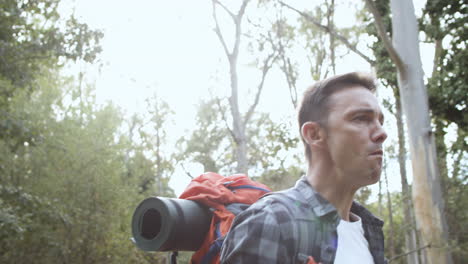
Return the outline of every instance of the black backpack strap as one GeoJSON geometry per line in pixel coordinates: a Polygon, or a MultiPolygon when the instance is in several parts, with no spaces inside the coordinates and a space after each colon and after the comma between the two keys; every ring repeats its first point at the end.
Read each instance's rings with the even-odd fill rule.
{"type": "MultiPolygon", "coordinates": [[[[310,257],[306,253],[310,251],[311,246],[308,242],[308,237],[313,236],[310,229],[307,224],[303,223],[298,223],[296,226],[296,230],[299,241],[297,241],[297,250],[295,258],[295,263],[307,263],[310,257]]],[[[286,207],[286,208],[291,215],[298,214],[294,210],[292,205],[297,205],[301,203],[296,198],[292,197],[285,192],[290,190],[283,190],[285,191],[273,192],[263,195],[261,199],[268,197],[274,196],[275,201],[277,201],[286,207]]],[[[317,256],[316,257],[320,258],[320,252],[316,252],[317,256]]],[[[321,259],[314,259],[317,261],[321,259]]]]}

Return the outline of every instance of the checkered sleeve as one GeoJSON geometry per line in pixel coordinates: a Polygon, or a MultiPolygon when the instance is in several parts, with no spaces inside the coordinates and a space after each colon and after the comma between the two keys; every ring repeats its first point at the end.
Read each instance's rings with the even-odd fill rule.
{"type": "Polygon", "coordinates": [[[270,264],[279,263],[285,264],[290,263],[294,263],[294,234],[292,228],[292,218],[285,206],[279,203],[264,202],[262,203],[253,205],[248,209],[237,216],[223,244],[220,258],[222,263],[232,264],[237,263],[266,263],[270,264]]]}

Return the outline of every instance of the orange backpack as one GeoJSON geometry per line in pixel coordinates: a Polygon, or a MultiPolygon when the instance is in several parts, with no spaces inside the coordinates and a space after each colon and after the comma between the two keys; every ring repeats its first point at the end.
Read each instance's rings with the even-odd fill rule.
{"type": "Polygon", "coordinates": [[[213,212],[210,228],[200,248],[192,256],[191,263],[196,264],[220,264],[219,255],[225,236],[229,230],[236,215],[247,208],[265,194],[272,191],[266,185],[253,181],[244,174],[237,174],[225,177],[215,173],[209,172],[201,175],[193,179],[179,198],[196,201],[210,208],[213,212]]]}

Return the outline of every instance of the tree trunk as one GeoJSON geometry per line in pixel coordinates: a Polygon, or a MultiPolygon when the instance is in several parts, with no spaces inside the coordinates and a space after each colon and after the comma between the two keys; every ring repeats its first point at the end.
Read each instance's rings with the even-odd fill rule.
{"type": "Polygon", "coordinates": [[[383,217],[383,212],[382,195],[382,183],[383,182],[379,181],[379,185],[378,200],[378,215],[381,217],[383,217]]]}
{"type": "MultiPolygon", "coordinates": [[[[161,140],[159,127],[156,131],[156,177],[157,182],[158,186],[158,194],[162,196],[163,195],[164,195],[162,184],[161,155],[161,140]]],[[[157,101],[156,104],[158,103],[157,101]]]]}
{"type": "Polygon", "coordinates": [[[437,69],[438,68],[441,57],[442,51],[443,51],[442,44],[442,40],[440,39],[436,39],[434,43],[435,47],[434,57],[432,73],[431,76],[434,76],[434,73],[436,73],[437,69]]]}
{"type": "Polygon", "coordinates": [[[237,63],[239,52],[239,48],[241,37],[241,26],[246,7],[249,1],[250,0],[244,0],[241,5],[238,12],[235,14],[217,0],[212,0],[213,8],[213,16],[216,26],[215,31],[222,45],[229,62],[230,76],[231,95],[229,99],[230,108],[233,119],[232,130],[229,129],[236,145],[236,148],[237,172],[242,173],[247,173],[248,168],[247,155],[247,140],[245,132],[245,123],[239,110],[238,95],[238,86],[237,63]],[[231,52],[228,47],[219,25],[216,13],[216,6],[221,6],[233,20],[235,28],[234,42],[231,52]]]}
{"type": "Polygon", "coordinates": [[[412,205],[409,187],[407,180],[406,167],[406,156],[405,139],[403,123],[403,115],[401,107],[400,97],[397,91],[395,91],[396,105],[396,115],[399,147],[399,151],[398,158],[401,178],[402,192],[402,199],[404,215],[404,221],[408,226],[408,230],[404,231],[405,237],[405,247],[407,252],[413,252],[406,256],[407,264],[419,264],[418,252],[415,251],[418,247],[415,227],[415,223],[411,213],[412,205]]]}
{"type": "Polygon", "coordinates": [[[387,201],[387,205],[389,224],[390,225],[389,232],[389,237],[387,238],[389,242],[388,244],[390,253],[390,258],[395,257],[394,233],[393,212],[392,208],[391,197],[389,190],[387,172],[387,167],[385,163],[385,168],[384,172],[386,187],[387,201]]]}
{"type": "Polygon", "coordinates": [[[438,164],[440,172],[442,193],[444,198],[447,197],[447,185],[448,179],[447,156],[447,148],[444,140],[446,132],[444,130],[445,126],[442,120],[434,118],[435,132],[435,141],[437,154],[438,164]]]}
{"type": "Polygon", "coordinates": [[[230,64],[231,96],[229,100],[231,112],[233,119],[233,130],[234,140],[236,144],[236,152],[237,168],[237,172],[242,173],[247,173],[247,153],[246,138],[244,126],[241,115],[239,110],[238,95],[238,85],[237,66],[237,62],[238,52],[229,57],[230,64]]]}
{"type": "Polygon", "coordinates": [[[213,16],[215,23],[215,31],[221,43],[229,62],[230,76],[231,95],[229,99],[230,108],[233,120],[232,123],[232,129],[227,127],[236,145],[235,153],[237,162],[237,173],[248,173],[247,145],[248,139],[246,133],[246,126],[253,114],[258,103],[265,81],[266,76],[277,57],[276,51],[274,51],[263,61],[262,74],[261,80],[257,87],[257,91],[254,101],[249,108],[245,115],[242,115],[239,108],[238,95],[238,84],[237,63],[242,30],[241,29],[242,20],[247,6],[250,0],[243,0],[238,12],[235,14],[223,4],[217,0],[212,0],[213,8],[213,16]],[[233,21],[235,27],[234,44],[231,51],[229,50],[224,37],[221,31],[216,13],[216,9],[219,5],[224,11],[226,11],[233,21]]]}
{"type": "Polygon", "coordinates": [[[441,189],[434,137],[430,124],[428,101],[426,90],[423,80],[423,74],[419,50],[418,30],[412,1],[402,0],[391,0],[394,51],[389,51],[394,54],[391,58],[399,57],[399,61],[395,61],[398,69],[398,79],[403,109],[405,114],[409,133],[410,147],[413,169],[413,198],[417,223],[420,229],[423,243],[432,245],[427,249],[428,263],[452,263],[451,255],[448,249],[448,234],[441,189]]]}
{"type": "MultiPolygon", "coordinates": [[[[327,25],[329,29],[330,27],[330,31],[334,31],[334,18],[335,0],[331,0],[330,4],[327,3],[328,7],[327,18],[327,25]]],[[[336,75],[335,54],[335,46],[334,41],[335,43],[335,37],[333,34],[329,34],[329,38],[330,44],[329,42],[331,64],[332,68],[333,75],[336,75]]]]}

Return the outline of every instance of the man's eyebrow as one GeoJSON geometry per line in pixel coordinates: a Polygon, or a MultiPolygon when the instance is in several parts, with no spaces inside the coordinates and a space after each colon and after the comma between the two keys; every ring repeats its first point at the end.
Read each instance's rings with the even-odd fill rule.
{"type": "Polygon", "coordinates": [[[377,112],[374,109],[365,107],[366,108],[360,108],[352,109],[349,113],[350,115],[362,113],[370,114],[374,114],[377,113],[381,122],[383,123],[384,119],[384,115],[381,111],[377,112]]]}

